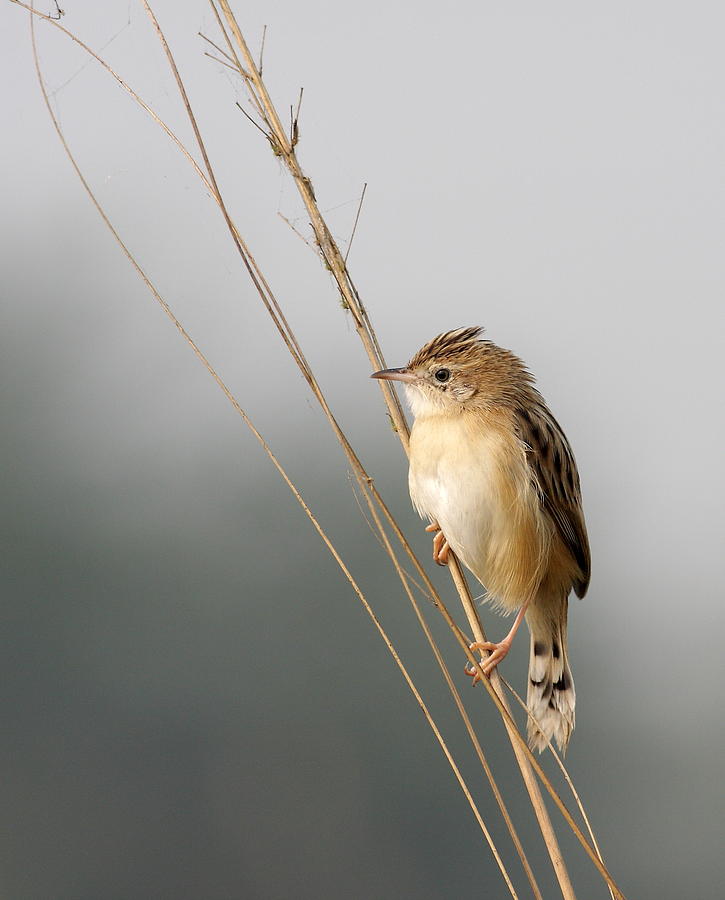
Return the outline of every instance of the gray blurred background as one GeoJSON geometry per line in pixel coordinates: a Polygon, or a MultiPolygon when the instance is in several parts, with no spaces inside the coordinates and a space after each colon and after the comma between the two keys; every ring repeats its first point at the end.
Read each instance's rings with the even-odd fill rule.
{"type": "MultiPolygon", "coordinates": [[[[0,351],[2,411],[2,621],[0,627],[0,895],[11,899],[506,897],[488,850],[431,733],[370,622],[298,506],[240,420],[163,315],[105,230],[62,152],[39,95],[30,53],[27,15],[4,0],[0,9],[2,256],[0,351]]],[[[393,366],[439,331],[476,322],[527,361],[578,454],[593,552],[593,583],[585,602],[572,601],[570,642],[580,708],[568,760],[612,871],[629,898],[719,898],[722,890],[722,484],[723,218],[722,5],[711,3],[335,3],[236,3],[240,23],[256,46],[266,23],[265,77],[282,111],[305,85],[299,152],[338,239],[348,239],[363,182],[369,188],[349,263],[393,366]]],[[[344,460],[252,289],[213,204],[164,135],[100,68],[58,33],[40,25],[41,59],[60,121],[86,175],[138,259],[271,443],[364,587],[450,740],[524,897],[526,884],[438,673],[391,568],[358,510],[344,460]]],[[[232,73],[205,57],[199,30],[218,38],[206,3],[160,1],[154,5],[181,67],[231,212],[257,255],[354,445],[422,555],[430,545],[409,505],[404,462],[354,332],[319,261],[276,215],[307,225],[294,189],[262,138],[233,105],[245,98],[232,73]]],[[[191,135],[164,58],[139,3],[66,0],[64,24],[99,50],[192,147],[191,135]]],[[[464,693],[549,898],[557,892],[499,723],[482,691],[464,693]]],[[[562,826],[562,839],[580,899],[606,897],[598,875],[562,826]]],[[[523,638],[502,669],[523,690],[528,646],[523,638]]],[[[460,686],[468,688],[459,651],[433,618],[460,686]]],[[[507,623],[484,610],[488,632],[501,637],[507,623]]],[[[432,573],[452,599],[446,573],[432,573]]]]}

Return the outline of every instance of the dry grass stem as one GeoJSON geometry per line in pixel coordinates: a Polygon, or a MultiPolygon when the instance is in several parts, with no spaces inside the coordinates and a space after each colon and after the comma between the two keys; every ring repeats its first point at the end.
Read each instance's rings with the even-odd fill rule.
{"type": "MultiPolygon", "coordinates": [[[[310,180],[302,171],[296,158],[294,146],[287,140],[278,115],[249,51],[245,40],[227,1],[220,0],[220,6],[246,65],[243,76],[256,106],[264,109],[264,119],[277,145],[276,149],[294,178],[311,218],[311,222],[322,257],[335,278],[342,296],[345,308],[349,309],[372,364],[378,369],[386,366],[372,327],[347,270],[344,260],[319,210],[310,180]]],[[[532,757],[522,740],[504,704],[505,699],[501,694],[497,704],[506,724],[522,774],[565,900],[570,900],[575,896],[556,837],[530,766],[532,757]]],[[[381,384],[392,420],[407,452],[408,430],[397,395],[381,384]]],[[[470,595],[461,572],[454,563],[453,570],[457,569],[459,577],[454,579],[471,624],[476,623],[476,640],[483,631],[472,604],[470,595]]],[[[611,881],[611,877],[580,831],[578,836],[607,882],[611,881]]],[[[231,47],[231,42],[222,25],[226,41],[231,47]]],[[[543,775],[539,766],[535,764],[539,776],[543,775]]],[[[214,2],[210,0],[211,7],[216,10],[214,2]]],[[[578,830],[571,819],[570,824],[578,830]]],[[[497,692],[491,687],[492,695],[497,692]]]]}
{"type": "MultiPolygon", "coordinates": [[[[295,151],[288,138],[240,29],[226,0],[221,0],[220,5],[246,65],[239,64],[241,74],[249,90],[250,97],[268,126],[273,142],[273,148],[287,167],[296,183],[311,219],[311,224],[321,256],[336,282],[344,305],[351,313],[355,327],[371,362],[375,368],[385,368],[385,362],[382,352],[363,305],[345,265],[344,260],[319,210],[311,182],[304,174],[296,158],[295,151]]],[[[398,434],[407,452],[408,438],[408,427],[398,396],[389,384],[381,381],[380,386],[398,434]]],[[[232,56],[239,57],[214,2],[210,0],[210,4],[232,56]]]]}
{"type": "Polygon", "coordinates": [[[280,211],[276,214],[287,224],[294,234],[302,240],[309,248],[313,250],[315,249],[305,237],[295,226],[293,222],[283,214],[280,211]]]}
{"type": "MultiPolygon", "coordinates": [[[[577,790],[561,757],[549,738],[547,745],[571,792],[588,833],[595,851],[600,861],[604,865],[604,860],[588,816],[577,790]]],[[[538,720],[534,717],[521,697],[508,681],[499,675],[499,680],[511,694],[521,708],[537,727],[541,730],[538,720]]],[[[610,885],[606,884],[611,898],[615,900],[615,895],[610,885]]]]}
{"type": "MultiPolygon", "coordinates": [[[[470,640],[455,623],[333,415],[296,338],[268,284],[231,219],[223,201],[189,101],[173,57],[149,4],[142,0],[169,61],[205,164],[206,174],[176,136],[143,100],[92,50],[58,22],[18,0],[10,1],[30,11],[33,15],[48,21],[96,59],[160,126],[185,155],[220,208],[246,268],[279,333],[325,413],[346,456],[373,521],[367,522],[389,556],[443,675],[501,811],[535,897],[542,895],[480,744],[449,671],[411,589],[411,583],[439,609],[468,660],[481,672],[480,665],[468,648],[470,640]],[[382,520],[386,521],[423,582],[423,586],[401,566],[382,520]]],[[[210,2],[228,47],[228,53],[208,38],[200,35],[230,62],[214,59],[239,73],[249,90],[253,106],[270,131],[266,131],[242,109],[289,168],[308,210],[320,255],[335,278],[346,308],[351,312],[356,329],[375,368],[386,367],[377,338],[348,272],[346,262],[359,220],[366,184],[361,195],[346,255],[342,256],[319,211],[311,182],[302,172],[295,155],[302,90],[294,113],[290,109],[290,133],[286,135],[261,79],[261,52],[259,66],[255,65],[226,1],[220,4],[244,60],[242,65],[214,3],[210,2]]],[[[458,767],[423,700],[366,598],[330,541],[256,428],[139,266],[103,211],[73,158],[51,108],[39,66],[33,30],[33,46],[38,76],[48,111],[70,161],[103,220],[156,299],[256,437],[311,521],[354,589],[400,669],[445,754],[490,847],[511,895],[517,896],[504,865],[458,767]]],[[[551,748],[577,803],[594,845],[592,849],[529,749],[514,722],[496,672],[490,681],[482,679],[503,719],[541,827],[562,892],[566,899],[575,897],[534,775],[535,771],[606,882],[613,897],[624,899],[605,867],[581,801],[559,757],[551,748]]],[[[485,641],[485,633],[460,565],[454,559],[450,569],[475,639],[485,641]]],[[[397,396],[388,384],[381,383],[389,414],[407,453],[408,428],[397,396]]],[[[310,246],[303,236],[288,222],[298,235],[310,246]]]]}
{"type": "Polygon", "coordinates": [[[264,24],[261,41],[259,58],[258,69],[261,75],[263,69],[263,58],[265,46],[267,28],[264,24]]]}
{"type": "Polygon", "coordinates": [[[204,55],[215,62],[233,71],[238,74],[238,72],[235,66],[217,57],[213,54],[205,51],[204,55]]]}
{"type": "Polygon", "coordinates": [[[232,57],[227,54],[221,47],[200,31],[196,33],[200,37],[214,48],[217,52],[223,56],[228,64],[237,72],[237,68],[232,57]]]}
{"type": "Polygon", "coordinates": [[[330,539],[271,449],[239,403],[195,342],[190,336],[139,264],[112,224],[83,175],[67,143],[52,109],[39,64],[32,15],[31,17],[31,37],[36,70],[47,109],[63,147],[83,186],[104,222],[131,263],[163,310],[192,349],[196,356],[228,398],[234,408],[251,431],[308,517],[363,605],[413,694],[437,740],[468,802],[494,857],[512,897],[519,898],[490,833],[456,762],[426,704],[382,625],[375,615],[364,594],[330,539]]]}
{"type": "Polygon", "coordinates": [[[364,183],[360,198],[351,233],[348,243],[347,249],[344,256],[344,262],[346,266],[357,228],[367,188],[367,182],[364,183]]]}
{"type": "MultiPolygon", "coordinates": [[[[498,671],[494,669],[485,683],[486,687],[495,694],[505,712],[504,723],[518,764],[520,768],[536,815],[564,898],[575,897],[573,886],[542,797],[539,786],[530,767],[523,741],[519,740],[520,734],[511,715],[511,711],[502,688],[498,671]]],[[[449,566],[453,580],[461,598],[464,610],[476,642],[485,642],[487,637],[458,559],[453,555],[449,562],[449,566]]]]}
{"type": "MultiPolygon", "coordinates": [[[[452,692],[458,709],[464,717],[467,729],[474,741],[477,753],[482,762],[523,865],[537,896],[539,896],[532,871],[510,817],[503,803],[502,796],[493,778],[461,701],[430,630],[424,620],[378,517],[377,512],[367,493],[372,483],[334,417],[310,368],[286,320],[283,329],[278,322],[278,327],[290,349],[295,348],[295,356],[302,371],[324,410],[351,462],[360,486],[369,502],[370,509],[398,573],[409,600],[413,606],[437,661],[452,692]]],[[[247,259],[248,251],[240,246],[236,231],[224,205],[190,102],[172,54],[157,20],[147,0],[142,0],[167,56],[188,114],[219,205],[251,275],[253,271],[247,259]]],[[[512,887],[495,846],[491,845],[492,850],[508,884],[512,887]]],[[[276,314],[282,315],[276,300],[271,297],[276,314]]],[[[257,280],[253,279],[261,296],[262,290],[257,280]]],[[[485,830],[486,838],[490,841],[490,835],[485,830]]],[[[298,110],[302,99],[301,91],[298,110]]]]}

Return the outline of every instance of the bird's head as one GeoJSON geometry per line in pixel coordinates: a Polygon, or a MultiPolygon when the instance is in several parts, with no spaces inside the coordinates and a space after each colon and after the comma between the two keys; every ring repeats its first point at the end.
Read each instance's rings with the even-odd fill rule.
{"type": "Polygon", "coordinates": [[[420,349],[405,367],[383,370],[372,374],[372,378],[399,381],[404,383],[413,414],[417,417],[426,415],[453,414],[465,409],[487,409],[494,405],[513,401],[517,391],[531,384],[531,377],[522,362],[511,353],[482,338],[483,329],[477,326],[458,329],[440,334],[420,349]]]}

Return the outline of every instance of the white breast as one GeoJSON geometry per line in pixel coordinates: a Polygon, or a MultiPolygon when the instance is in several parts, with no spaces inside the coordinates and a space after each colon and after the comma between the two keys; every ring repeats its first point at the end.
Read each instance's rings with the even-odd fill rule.
{"type": "Polygon", "coordinates": [[[420,515],[438,522],[455,553],[485,585],[488,548],[495,533],[506,517],[499,488],[501,475],[501,457],[505,450],[500,434],[496,430],[487,431],[466,416],[425,416],[416,420],[411,436],[409,483],[411,498],[420,515]]]}

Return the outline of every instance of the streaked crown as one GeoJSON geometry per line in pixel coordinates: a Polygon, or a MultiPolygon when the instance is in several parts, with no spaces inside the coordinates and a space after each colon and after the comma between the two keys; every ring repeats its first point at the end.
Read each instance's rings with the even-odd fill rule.
{"type": "Polygon", "coordinates": [[[443,360],[450,361],[454,359],[461,365],[475,361],[484,349],[483,344],[488,343],[480,339],[485,330],[480,326],[470,326],[461,328],[438,335],[420,349],[412,358],[406,367],[411,370],[424,368],[432,362],[443,360]]]}

